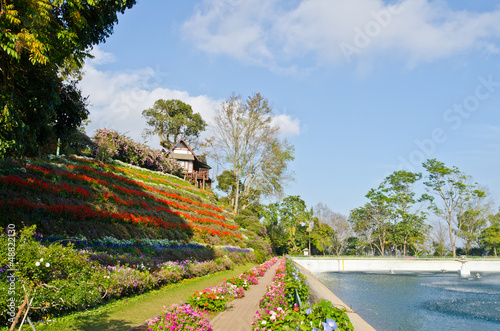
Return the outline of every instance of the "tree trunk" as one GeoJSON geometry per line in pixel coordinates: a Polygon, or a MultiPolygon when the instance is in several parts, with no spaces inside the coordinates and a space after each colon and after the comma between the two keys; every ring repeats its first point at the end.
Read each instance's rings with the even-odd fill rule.
{"type": "Polygon", "coordinates": [[[26,306],[28,302],[28,295],[25,295],[25,298],[16,315],[13,322],[10,327],[9,331],[11,331],[15,330],[15,328],[18,322],[20,317],[24,311],[26,306]]]}
{"type": "Polygon", "coordinates": [[[240,176],[236,175],[236,184],[235,201],[234,210],[236,214],[238,214],[239,202],[239,195],[240,191],[239,186],[239,177],[240,176]]]}
{"type": "Polygon", "coordinates": [[[452,226],[453,222],[453,217],[452,213],[449,213],[448,217],[448,221],[450,242],[452,246],[453,257],[455,258],[456,256],[456,242],[454,241],[453,234],[452,226]]]}

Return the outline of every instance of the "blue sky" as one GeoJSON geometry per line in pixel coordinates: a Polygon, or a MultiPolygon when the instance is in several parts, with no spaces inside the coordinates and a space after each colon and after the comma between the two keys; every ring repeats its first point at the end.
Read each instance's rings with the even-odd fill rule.
{"type": "MultiPolygon", "coordinates": [[[[286,195],[300,195],[310,207],[322,202],[343,215],[366,202],[364,195],[395,170],[402,169],[423,172],[421,165],[426,159],[435,158],[472,176],[479,184],[487,186],[494,202],[500,203],[500,13],[500,3],[495,1],[440,1],[418,0],[395,1],[365,0],[354,1],[324,0],[297,1],[259,0],[154,1],[138,0],[138,4],[121,16],[112,36],[93,50],[94,59],[87,62],[81,87],[84,94],[89,95],[91,124],[86,128],[89,134],[102,127],[113,128],[139,141],[146,122],[141,116],[142,110],[151,107],[157,99],[180,99],[188,103],[209,122],[215,106],[234,92],[245,97],[258,91],[271,102],[282,136],[295,146],[295,160],[290,165],[296,179],[286,190],[286,195]]],[[[158,139],[147,140],[152,147],[159,148],[158,139]]]]}

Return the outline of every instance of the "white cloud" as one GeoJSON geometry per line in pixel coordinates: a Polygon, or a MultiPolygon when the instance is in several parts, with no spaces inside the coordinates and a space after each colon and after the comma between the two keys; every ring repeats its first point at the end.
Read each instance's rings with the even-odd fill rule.
{"type": "Polygon", "coordinates": [[[345,63],[379,55],[395,54],[403,57],[410,66],[429,61],[446,58],[459,52],[471,49],[481,49],[488,53],[499,52],[494,39],[500,35],[500,10],[482,13],[452,10],[442,1],[416,0],[405,0],[395,4],[388,4],[381,0],[359,0],[355,1],[333,0],[302,0],[294,8],[285,0],[255,0],[237,1],[207,0],[183,26],[184,33],[201,50],[210,54],[231,56],[240,60],[269,67],[274,70],[284,70],[291,62],[312,56],[316,63],[308,66],[345,63]]]}
{"type": "Polygon", "coordinates": [[[115,60],[115,56],[111,53],[106,52],[102,51],[99,47],[94,47],[92,50],[92,56],[94,57],[87,62],[96,65],[108,63],[116,61],[115,60]]]}
{"type": "MultiPolygon", "coordinates": [[[[200,113],[205,120],[209,119],[212,115],[216,101],[208,96],[192,96],[187,92],[160,87],[162,73],[158,70],[147,68],[133,71],[117,72],[100,71],[95,62],[89,61],[84,68],[85,74],[80,84],[83,94],[89,96],[90,108],[89,106],[91,123],[87,128],[87,133],[91,135],[98,129],[106,127],[126,134],[137,141],[142,141],[141,135],[147,123],[142,116],[142,111],[153,106],[154,102],[159,99],[178,99],[191,105],[194,111],[200,113]]],[[[92,52],[102,58],[113,59],[112,54],[103,52],[95,47],[92,52]]],[[[160,148],[159,139],[155,137],[148,138],[149,145],[155,148],[160,148]]]]}
{"type": "MultiPolygon", "coordinates": [[[[103,62],[91,60],[86,64],[84,70],[85,74],[80,84],[84,96],[89,96],[90,112],[89,118],[91,122],[86,129],[88,134],[92,135],[97,129],[106,128],[113,129],[125,134],[137,141],[143,141],[141,134],[146,126],[146,122],[142,115],[143,110],[152,107],[155,101],[159,99],[178,99],[190,105],[194,112],[200,113],[206,122],[210,124],[216,107],[221,102],[205,95],[193,96],[185,91],[174,90],[159,86],[162,81],[161,76],[166,75],[158,69],[144,68],[139,70],[115,72],[99,70],[98,64],[103,62]]],[[[273,124],[278,125],[282,136],[291,136],[300,134],[300,120],[286,115],[279,115],[273,118],[273,124]]],[[[104,52],[97,47],[92,52],[98,58],[114,59],[112,54],[104,52]]],[[[148,144],[155,148],[160,148],[158,137],[148,137],[148,144]]],[[[202,138],[209,133],[201,134],[202,138]]]]}
{"type": "Polygon", "coordinates": [[[300,128],[300,120],[297,118],[291,118],[290,116],[283,114],[276,116],[272,118],[272,125],[277,125],[280,129],[280,135],[284,137],[290,136],[294,136],[299,135],[301,131],[300,128]]]}

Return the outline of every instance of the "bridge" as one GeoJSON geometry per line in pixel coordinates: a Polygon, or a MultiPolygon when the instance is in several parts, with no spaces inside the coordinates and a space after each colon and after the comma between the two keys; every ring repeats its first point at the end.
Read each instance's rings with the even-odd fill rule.
{"type": "Polygon", "coordinates": [[[469,259],[461,257],[456,259],[446,258],[441,259],[411,258],[389,258],[377,257],[373,258],[343,257],[298,257],[291,256],[290,258],[305,268],[312,272],[382,272],[393,273],[413,271],[414,272],[422,272],[426,271],[435,272],[457,272],[462,276],[466,277],[476,273],[485,272],[500,272],[500,259],[469,259]]]}

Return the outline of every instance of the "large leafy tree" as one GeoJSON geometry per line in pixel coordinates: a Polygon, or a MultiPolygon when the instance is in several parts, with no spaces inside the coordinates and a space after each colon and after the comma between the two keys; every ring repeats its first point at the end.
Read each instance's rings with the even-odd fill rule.
{"type": "Polygon", "coordinates": [[[432,198],[430,207],[436,215],[444,219],[448,227],[448,232],[453,254],[456,258],[456,243],[461,234],[464,229],[464,225],[467,220],[465,216],[466,211],[469,210],[468,205],[473,199],[485,198],[485,192],[479,189],[477,183],[473,182],[471,177],[461,172],[457,167],[449,168],[442,162],[435,159],[429,159],[423,165],[427,172],[427,180],[424,184],[426,185],[429,192],[434,194],[438,199],[438,204],[432,198]]]}
{"type": "Polygon", "coordinates": [[[463,206],[462,211],[458,217],[460,218],[459,223],[461,227],[460,236],[465,241],[465,251],[467,255],[473,247],[479,245],[480,236],[482,231],[487,225],[487,221],[491,211],[490,202],[486,200],[486,195],[485,190],[474,190],[471,199],[463,206]]]}
{"type": "Polygon", "coordinates": [[[500,207],[498,212],[493,215],[489,215],[488,220],[490,226],[486,228],[481,232],[480,237],[480,241],[481,245],[485,246],[486,249],[493,249],[495,256],[498,256],[498,249],[500,249],[500,207]]]}
{"type": "Polygon", "coordinates": [[[368,204],[365,204],[364,206],[356,208],[350,211],[350,214],[348,219],[351,224],[353,230],[357,236],[356,242],[364,248],[369,248],[369,254],[373,256],[375,254],[374,249],[374,240],[373,236],[374,228],[371,220],[370,213],[370,208],[368,204]]]}
{"type": "Polygon", "coordinates": [[[262,212],[262,217],[271,241],[272,246],[277,254],[284,253],[299,253],[299,246],[305,245],[304,241],[298,244],[297,240],[301,227],[304,232],[308,222],[312,216],[312,211],[308,211],[305,202],[298,196],[287,196],[280,202],[269,204],[262,212]]]}
{"type": "Polygon", "coordinates": [[[397,252],[398,247],[402,247],[404,256],[406,256],[410,247],[415,251],[417,245],[422,243],[425,239],[429,230],[429,226],[425,224],[425,213],[420,211],[420,207],[426,196],[416,197],[415,186],[422,176],[422,173],[416,173],[400,170],[393,173],[386,178],[379,187],[391,208],[393,214],[392,241],[397,252]]]}
{"type": "Polygon", "coordinates": [[[85,99],[75,85],[75,81],[79,76],[78,71],[83,65],[85,58],[89,56],[88,51],[92,46],[104,41],[112,33],[113,25],[118,21],[118,14],[135,5],[135,0],[116,0],[112,1],[100,0],[3,0],[0,13],[0,156],[34,154],[39,151],[40,143],[52,136],[64,137],[76,129],[87,116],[85,99]]]}
{"type": "Polygon", "coordinates": [[[170,100],[159,99],[154,103],[153,107],[143,111],[142,114],[147,120],[147,125],[151,128],[147,128],[143,131],[145,136],[156,135],[160,138],[160,143],[164,148],[169,149],[181,138],[190,144],[199,137],[199,134],[205,130],[206,126],[205,122],[199,113],[194,113],[190,105],[176,99],[170,100]]]}
{"type": "Polygon", "coordinates": [[[279,137],[279,127],[271,124],[272,110],[267,100],[258,93],[243,101],[240,96],[233,95],[216,109],[213,125],[213,136],[207,139],[205,145],[209,151],[209,155],[222,167],[234,174],[235,186],[235,200],[234,209],[236,213],[240,208],[240,195],[247,196],[253,191],[261,193],[263,197],[282,197],[285,183],[293,178],[288,169],[288,163],[294,159],[294,149],[286,140],[279,137]],[[243,190],[239,189],[241,185],[245,186],[243,190]]]}
{"type": "MultiPolygon", "coordinates": [[[[310,234],[310,239],[312,243],[317,250],[325,255],[332,249],[334,250],[336,255],[340,255],[337,246],[334,246],[336,238],[335,236],[335,232],[329,224],[321,222],[320,218],[314,217],[312,220],[312,230],[310,234]]],[[[310,252],[311,256],[314,252],[310,252]]]]}

